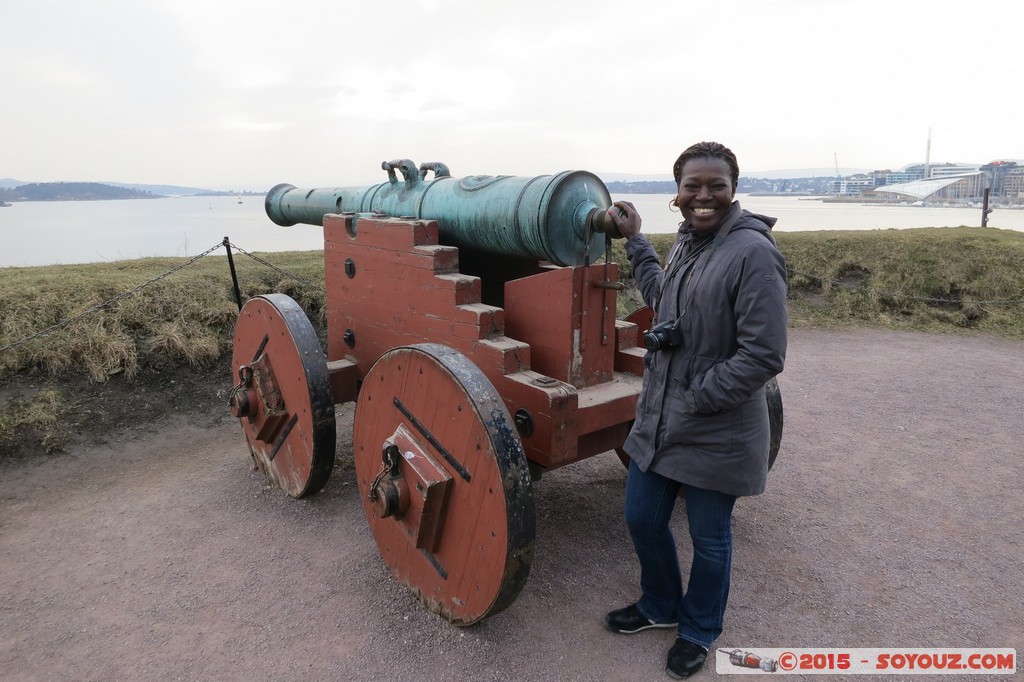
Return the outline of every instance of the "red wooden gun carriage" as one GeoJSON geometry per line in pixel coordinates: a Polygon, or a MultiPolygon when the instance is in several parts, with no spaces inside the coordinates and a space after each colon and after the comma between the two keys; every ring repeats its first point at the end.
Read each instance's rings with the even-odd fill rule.
{"type": "MultiPolygon", "coordinates": [[[[405,160],[382,164],[389,181],[371,187],[304,190],[281,184],[266,195],[267,214],[277,223],[323,225],[327,313],[327,354],[302,309],[288,296],[273,294],[251,298],[240,312],[234,336],[232,367],[237,383],[230,400],[233,414],[240,419],[255,464],[294,498],[317,493],[328,480],[335,458],[335,403],[356,402],[352,453],[364,510],[381,553],[395,577],[412,589],[429,609],[457,625],[470,625],[511,605],[526,582],[533,556],[535,524],[532,485],[545,472],[617,448],[624,442],[633,420],[644,369],[637,324],[615,319],[619,269],[604,256],[614,226],[605,214],[612,202],[603,182],[587,172],[569,172],[533,178],[478,176],[454,179],[443,164],[415,165],[405,160]]],[[[781,403],[775,390],[769,400],[773,415],[773,456],[781,423],[781,403]]]]}

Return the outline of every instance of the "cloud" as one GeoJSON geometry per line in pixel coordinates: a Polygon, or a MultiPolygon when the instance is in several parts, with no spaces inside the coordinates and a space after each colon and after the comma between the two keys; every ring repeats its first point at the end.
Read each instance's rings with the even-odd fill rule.
{"type": "Polygon", "coordinates": [[[106,86],[110,81],[109,77],[100,70],[72,57],[53,53],[31,55],[20,65],[23,70],[21,77],[33,82],[58,88],[79,91],[106,86]]]}
{"type": "Polygon", "coordinates": [[[219,127],[227,132],[258,133],[265,133],[281,131],[290,126],[285,122],[264,122],[248,120],[242,118],[224,119],[219,127]]]}
{"type": "Polygon", "coordinates": [[[1024,155],[1015,84],[1002,66],[1013,64],[1024,3],[1005,3],[998,11],[967,13],[955,0],[818,0],[736,1],[700,4],[663,0],[629,4],[608,0],[521,0],[515,3],[449,0],[373,3],[362,0],[296,0],[286,5],[268,0],[99,0],[11,2],[0,25],[0,61],[7,66],[0,122],[7,135],[0,174],[53,180],[68,176],[131,178],[140,171],[138,149],[147,150],[146,172],[165,174],[136,181],[194,183],[200,174],[228,185],[284,178],[353,182],[376,178],[381,159],[399,156],[445,161],[466,172],[537,174],[570,167],[634,173],[660,172],[688,143],[715,138],[735,148],[745,169],[829,166],[835,152],[847,167],[896,166],[923,158],[928,126],[933,126],[933,158],[975,162],[1024,155]]]}

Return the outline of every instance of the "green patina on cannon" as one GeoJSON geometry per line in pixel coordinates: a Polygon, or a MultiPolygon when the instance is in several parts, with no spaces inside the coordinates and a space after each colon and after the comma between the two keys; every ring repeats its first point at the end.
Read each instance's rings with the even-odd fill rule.
{"type": "Polygon", "coordinates": [[[388,181],[367,187],[300,189],[288,184],[276,185],[266,196],[266,212],[275,223],[286,226],[302,223],[320,226],[326,214],[370,213],[437,221],[442,243],[498,255],[549,261],[560,266],[587,265],[604,250],[604,233],[615,234],[615,225],[606,217],[611,201],[607,188],[597,176],[585,171],[566,171],[553,175],[530,177],[474,175],[459,179],[451,176],[446,165],[439,163],[423,163],[418,168],[408,159],[383,162],[382,167],[388,174],[388,181]],[[425,179],[431,171],[435,174],[432,180],[425,179]]]}

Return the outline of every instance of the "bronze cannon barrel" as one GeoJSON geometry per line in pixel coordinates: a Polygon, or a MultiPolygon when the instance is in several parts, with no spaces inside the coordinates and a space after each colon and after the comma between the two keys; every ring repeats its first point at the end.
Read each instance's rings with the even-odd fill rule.
{"type": "Polygon", "coordinates": [[[444,163],[424,163],[417,169],[411,160],[404,159],[381,164],[388,175],[388,182],[362,187],[300,189],[288,184],[277,185],[268,192],[265,202],[266,213],[277,225],[288,226],[298,223],[321,225],[326,214],[345,213],[379,213],[397,217],[410,217],[437,221],[442,242],[496,254],[544,260],[563,266],[587,264],[603,252],[604,232],[615,233],[614,225],[605,213],[611,205],[610,194],[602,181],[594,174],[584,171],[565,171],[552,175],[529,177],[476,175],[459,178],[452,177],[444,163]],[[435,177],[428,181],[425,177],[430,170],[435,177]]]}

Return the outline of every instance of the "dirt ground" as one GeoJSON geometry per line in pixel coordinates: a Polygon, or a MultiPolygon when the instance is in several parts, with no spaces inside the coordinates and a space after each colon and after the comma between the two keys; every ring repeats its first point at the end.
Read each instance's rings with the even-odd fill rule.
{"type": "MultiPolygon", "coordinates": [[[[58,456],[7,459],[0,467],[0,677],[6,680],[664,680],[664,658],[675,636],[668,630],[625,636],[609,633],[601,624],[604,613],[637,597],[638,567],[621,517],[625,472],[612,452],[548,474],[533,486],[537,507],[536,555],[526,588],[506,612],[462,630],[429,613],[390,577],[366,525],[350,460],[351,409],[339,412],[339,462],[325,490],[308,500],[294,501],[251,470],[243,438],[209,379],[178,387],[183,394],[209,395],[209,405],[175,404],[172,388],[154,408],[138,397],[140,424],[124,423],[99,442],[88,438],[58,456]]],[[[721,647],[1013,647],[1024,653],[1022,492],[1024,344],[1000,339],[871,330],[845,331],[794,330],[782,386],[786,420],[782,448],[765,495],[739,501],[734,518],[735,552],[731,597],[721,647]]],[[[690,556],[682,510],[674,521],[683,558],[690,556]]],[[[96,404],[97,424],[114,421],[96,404]]],[[[713,660],[696,679],[715,677],[713,660]]]]}

